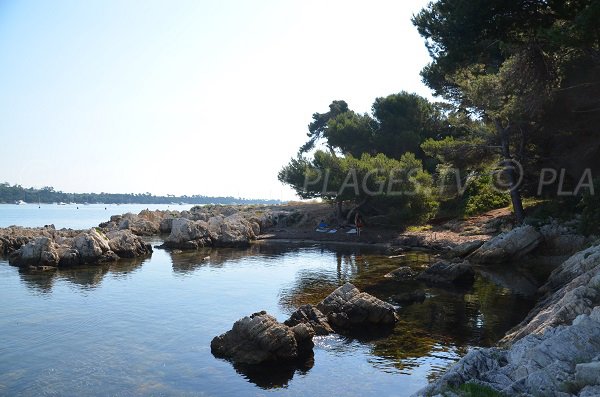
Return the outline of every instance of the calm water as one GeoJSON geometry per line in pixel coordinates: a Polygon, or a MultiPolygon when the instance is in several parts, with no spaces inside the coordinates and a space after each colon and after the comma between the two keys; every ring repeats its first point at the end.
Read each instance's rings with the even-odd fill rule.
{"type": "Polygon", "coordinates": [[[59,270],[49,273],[25,273],[0,259],[0,395],[57,396],[113,395],[118,396],[172,395],[177,396],[260,396],[264,395],[319,396],[406,396],[419,389],[472,347],[491,345],[525,315],[532,303],[529,299],[489,281],[493,276],[478,276],[473,288],[451,291],[386,279],[383,275],[403,264],[420,269],[433,259],[423,253],[392,259],[375,250],[337,246],[259,244],[243,250],[225,249],[174,254],[156,249],[151,258],[101,266],[59,270]],[[315,338],[314,360],[299,367],[256,368],[236,368],[226,361],[214,358],[210,352],[210,340],[227,329],[239,318],[259,310],[266,310],[283,322],[299,304],[317,302],[345,281],[351,281],[361,288],[385,300],[392,294],[418,287],[425,287],[428,298],[425,302],[400,308],[400,321],[391,334],[350,338],[333,336],[315,338]]]}
{"type": "Polygon", "coordinates": [[[52,224],[58,229],[62,228],[85,229],[96,226],[100,223],[108,221],[111,215],[122,214],[129,212],[138,214],[143,209],[157,210],[188,210],[194,205],[188,204],[184,205],[134,204],[124,204],[120,205],[110,204],[88,204],[90,205],[76,204],[59,205],[53,204],[26,204],[22,205],[8,204],[0,204],[0,227],[5,227],[13,225],[32,227],[37,227],[52,224]]]}

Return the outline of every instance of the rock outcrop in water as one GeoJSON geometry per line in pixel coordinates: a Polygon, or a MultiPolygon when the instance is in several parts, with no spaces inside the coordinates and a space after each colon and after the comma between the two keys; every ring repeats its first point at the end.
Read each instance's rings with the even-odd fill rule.
{"type": "Polygon", "coordinates": [[[291,361],[312,354],[314,331],[302,322],[292,327],[279,323],[276,319],[262,311],[236,321],[231,330],[211,340],[211,352],[217,357],[225,358],[239,364],[257,364],[281,361],[291,361]]]}
{"type": "Polygon", "coordinates": [[[301,306],[291,317],[282,324],[264,311],[252,314],[235,322],[231,330],[213,339],[211,343],[211,351],[216,356],[228,359],[237,364],[258,364],[273,362],[295,360],[312,353],[313,344],[312,339],[314,335],[326,335],[338,331],[354,330],[371,326],[390,326],[396,323],[398,319],[393,306],[359,290],[349,282],[334,291],[315,307],[308,305],[301,306]]]}
{"type": "Polygon", "coordinates": [[[131,258],[146,255],[152,252],[152,248],[139,237],[134,235],[129,231],[118,231],[105,234],[100,230],[93,228],[86,231],[57,231],[52,228],[52,232],[42,229],[37,237],[27,237],[27,242],[11,252],[9,258],[11,264],[22,267],[32,266],[37,267],[41,266],[62,267],[109,262],[117,260],[121,257],[131,258]]]}
{"type": "Polygon", "coordinates": [[[346,283],[334,291],[316,306],[318,310],[327,316],[328,322],[334,330],[344,331],[371,326],[390,326],[396,323],[398,319],[395,309],[392,305],[364,292],[360,292],[355,286],[350,283],[346,283]]]}
{"type": "Polygon", "coordinates": [[[509,395],[536,396],[600,396],[600,380],[597,371],[600,367],[600,292],[600,244],[574,254],[552,273],[547,282],[539,291],[544,295],[524,321],[507,334],[501,342],[503,347],[472,350],[439,379],[414,396],[434,395],[467,382],[479,383],[509,395]]]}
{"type": "Polygon", "coordinates": [[[148,235],[169,234],[165,241],[164,247],[175,249],[195,249],[206,246],[223,247],[241,247],[246,246],[264,230],[278,223],[283,223],[290,214],[284,210],[278,211],[268,207],[258,206],[197,206],[188,211],[142,211],[138,214],[128,214],[112,216],[109,222],[101,223],[100,227],[109,232],[121,230],[128,230],[137,235],[148,235]]]}
{"type": "Polygon", "coordinates": [[[285,325],[291,326],[295,326],[302,323],[312,328],[316,336],[317,335],[327,335],[334,332],[328,322],[327,317],[316,308],[309,304],[300,307],[293,313],[289,319],[284,322],[285,325]]]}

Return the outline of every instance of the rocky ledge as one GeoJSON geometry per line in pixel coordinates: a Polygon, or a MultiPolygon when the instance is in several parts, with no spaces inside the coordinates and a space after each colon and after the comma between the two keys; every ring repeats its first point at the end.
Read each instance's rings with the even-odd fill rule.
{"type": "Polygon", "coordinates": [[[600,245],[596,245],[575,254],[553,271],[545,285],[539,289],[542,297],[524,321],[507,334],[501,342],[500,347],[477,349],[471,351],[437,380],[414,396],[429,396],[446,393],[464,383],[477,383],[508,395],[531,396],[576,396],[583,397],[600,395],[600,296],[600,245]]]}
{"type": "Polygon", "coordinates": [[[38,269],[50,269],[56,267],[62,267],[109,262],[118,260],[120,258],[132,258],[146,255],[152,252],[151,246],[127,230],[115,231],[105,233],[100,229],[93,228],[86,231],[62,230],[55,230],[52,226],[42,228],[7,228],[0,231],[1,241],[5,244],[2,252],[9,255],[9,262],[13,265],[21,267],[32,267],[38,269]]]}

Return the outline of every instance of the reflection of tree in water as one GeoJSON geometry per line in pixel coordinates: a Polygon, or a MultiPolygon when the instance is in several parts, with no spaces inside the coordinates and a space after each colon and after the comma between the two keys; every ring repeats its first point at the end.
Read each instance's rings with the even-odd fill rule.
{"type": "Polygon", "coordinates": [[[297,372],[302,375],[306,374],[314,365],[314,357],[312,356],[303,359],[285,363],[250,365],[233,364],[235,370],[250,382],[263,389],[273,389],[286,387],[289,382],[297,372]]]}
{"type": "Polygon", "coordinates": [[[127,275],[140,267],[148,258],[136,258],[134,259],[122,259],[116,262],[97,265],[89,265],[66,268],[61,268],[49,271],[31,271],[23,268],[19,269],[19,275],[24,284],[29,288],[37,292],[47,294],[51,293],[55,280],[64,280],[72,284],[77,286],[82,290],[87,290],[95,288],[101,283],[106,274],[110,273],[122,277],[127,275]]]}
{"type": "Polygon", "coordinates": [[[296,279],[291,287],[282,289],[280,293],[280,305],[288,312],[292,312],[298,307],[304,304],[316,304],[328,295],[335,289],[347,282],[352,282],[360,289],[380,297],[400,292],[396,281],[384,277],[384,275],[402,265],[411,266],[419,269],[431,262],[431,256],[424,254],[407,255],[401,258],[395,258],[391,259],[385,255],[374,254],[372,249],[366,253],[356,252],[347,249],[335,252],[335,266],[325,266],[320,269],[308,269],[299,271],[296,275],[296,279]]]}
{"type": "MultiPolygon", "coordinates": [[[[396,367],[405,371],[420,365],[419,358],[425,356],[440,358],[440,362],[450,362],[465,354],[469,346],[492,346],[513,326],[522,320],[533,304],[532,300],[514,294],[478,276],[472,288],[467,289],[437,288],[423,286],[429,294],[433,295],[422,303],[413,304],[399,309],[400,322],[396,326],[392,335],[388,338],[373,343],[373,354],[393,360],[396,367]]],[[[434,377],[440,374],[447,365],[436,365],[429,375],[434,377]]]]}

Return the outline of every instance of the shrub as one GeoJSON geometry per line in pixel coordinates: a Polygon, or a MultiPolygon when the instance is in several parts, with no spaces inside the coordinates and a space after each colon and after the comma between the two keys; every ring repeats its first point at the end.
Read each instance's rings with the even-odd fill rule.
{"type": "Polygon", "coordinates": [[[477,215],[493,209],[502,208],[508,206],[510,203],[510,194],[497,191],[493,186],[492,179],[490,174],[483,174],[472,179],[467,186],[465,193],[465,215],[470,216],[477,215]]]}

